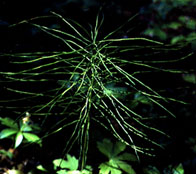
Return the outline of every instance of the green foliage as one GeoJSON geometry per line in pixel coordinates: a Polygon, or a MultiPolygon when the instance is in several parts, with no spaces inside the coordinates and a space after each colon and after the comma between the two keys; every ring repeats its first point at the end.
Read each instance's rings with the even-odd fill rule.
{"type": "Polygon", "coordinates": [[[104,155],[110,160],[106,162],[99,165],[100,171],[99,173],[102,174],[121,174],[122,172],[121,170],[129,174],[135,174],[135,172],[132,167],[131,165],[124,161],[137,161],[137,159],[135,155],[129,153],[123,152],[125,153],[121,153],[125,150],[126,146],[125,144],[119,141],[114,144],[108,139],[104,139],[102,142],[98,142],[97,145],[98,148],[100,152],[104,154],[104,155]]]}
{"type": "Polygon", "coordinates": [[[86,169],[84,169],[81,171],[78,170],[79,162],[74,156],[69,156],[71,155],[67,154],[67,160],[61,159],[57,159],[53,161],[54,169],[56,172],[57,170],[57,174],[92,174],[91,170],[92,170],[90,166],[86,166],[86,169]]]}
{"type": "MultiPolygon", "coordinates": [[[[15,104],[14,110],[20,115],[27,110],[38,117],[42,119],[42,125],[47,131],[44,137],[57,133],[66,129],[72,132],[61,139],[66,138],[66,144],[64,152],[68,153],[75,143],[79,143],[79,162],[83,170],[87,156],[89,141],[89,133],[91,129],[92,120],[107,130],[115,137],[124,144],[118,142],[114,147],[108,142],[104,142],[114,149],[108,153],[101,150],[109,159],[108,164],[122,169],[127,172],[131,167],[123,161],[129,156],[131,158],[130,154],[118,155],[126,145],[133,148],[138,158],[138,152],[153,156],[153,147],[163,148],[161,144],[157,143],[153,136],[148,136],[155,134],[162,135],[168,137],[168,135],[154,125],[151,121],[159,119],[159,113],[155,114],[153,118],[149,118],[148,114],[138,113],[137,107],[141,104],[158,107],[161,111],[161,115],[165,115],[174,117],[176,116],[163,105],[171,101],[181,102],[171,98],[166,98],[144,82],[141,76],[158,72],[176,73],[182,73],[180,70],[164,68],[165,63],[176,62],[189,58],[192,54],[187,55],[182,58],[169,59],[168,53],[171,47],[159,42],[145,38],[136,37],[128,38],[119,38],[118,33],[124,26],[129,24],[135,16],[112,32],[105,34],[99,35],[104,19],[103,15],[99,14],[96,18],[94,27],[91,26],[89,30],[76,22],[65,18],[58,14],[52,12],[52,18],[60,22],[65,26],[63,30],[47,27],[42,21],[46,20],[46,16],[23,21],[15,26],[26,23],[41,30],[60,45],[63,50],[58,51],[19,53],[13,53],[1,55],[6,58],[9,57],[9,66],[6,72],[0,72],[7,87],[4,89],[6,93],[14,93],[17,97],[13,99],[0,100],[1,103],[6,103],[6,107],[11,108],[15,104]],[[134,135],[147,143],[138,143],[134,141],[134,135]],[[49,120],[54,124],[51,126],[44,125],[49,120]],[[162,58],[158,58],[165,54],[166,60],[162,58]],[[155,55],[156,59],[151,55],[155,55]]],[[[16,134],[15,146],[20,145],[24,138],[31,142],[39,142],[40,138],[31,133],[32,127],[24,123],[17,127],[0,133],[3,138],[11,136],[16,134]]],[[[183,47],[179,46],[173,49],[179,51],[183,47]]],[[[107,169],[106,164],[103,165],[107,169]]]]}
{"type": "Polygon", "coordinates": [[[170,42],[172,44],[183,43],[187,41],[191,43],[190,38],[186,33],[190,33],[191,32],[195,33],[196,25],[196,19],[193,12],[192,11],[196,6],[196,5],[195,1],[185,0],[179,0],[175,1],[171,0],[154,0],[152,4],[148,7],[148,9],[146,13],[150,15],[153,15],[153,21],[151,16],[151,21],[149,27],[143,33],[148,36],[162,40],[166,40],[170,42]],[[178,11],[177,15],[175,15],[174,11],[178,11]]]}
{"type": "Polygon", "coordinates": [[[12,153],[9,151],[3,150],[5,149],[0,149],[0,157],[1,155],[4,159],[4,157],[9,157],[7,158],[12,159],[13,157],[13,153],[12,153]]]}
{"type": "Polygon", "coordinates": [[[196,74],[183,74],[182,77],[184,81],[194,84],[196,84],[196,74]]]}
{"type": "MultiPolygon", "coordinates": [[[[183,166],[181,163],[179,164],[174,167],[170,165],[166,168],[164,169],[163,173],[176,174],[184,174],[184,171],[183,166]]],[[[148,166],[144,168],[143,169],[144,174],[161,174],[160,170],[159,170],[154,166],[148,165],[150,166],[148,166]]]]}
{"type": "Polygon", "coordinates": [[[46,172],[48,171],[41,165],[38,165],[36,168],[36,169],[45,173],[46,172]]]}
{"type": "Polygon", "coordinates": [[[143,170],[144,174],[161,174],[159,170],[155,167],[153,166],[149,166],[145,168],[143,168],[143,170]]]}
{"type": "Polygon", "coordinates": [[[10,128],[6,128],[4,129],[0,132],[0,139],[8,138],[12,138],[15,137],[15,143],[14,148],[16,148],[22,143],[23,139],[30,143],[39,143],[37,144],[41,145],[41,139],[35,134],[29,132],[33,132],[34,130],[32,125],[29,125],[25,122],[20,120],[18,125],[17,122],[7,117],[3,118],[0,117],[1,126],[2,125],[3,125],[10,128]]]}
{"type": "Polygon", "coordinates": [[[157,27],[155,28],[150,28],[146,30],[145,30],[144,34],[148,36],[159,38],[162,40],[166,40],[167,39],[167,35],[166,32],[165,32],[161,29],[157,27]]]}
{"type": "Polygon", "coordinates": [[[184,174],[184,171],[183,166],[180,162],[180,164],[176,166],[173,170],[173,173],[171,174],[184,174]]]}
{"type": "Polygon", "coordinates": [[[17,123],[13,120],[7,117],[3,118],[0,117],[1,125],[2,125],[15,129],[19,128],[18,127],[17,123]]]}

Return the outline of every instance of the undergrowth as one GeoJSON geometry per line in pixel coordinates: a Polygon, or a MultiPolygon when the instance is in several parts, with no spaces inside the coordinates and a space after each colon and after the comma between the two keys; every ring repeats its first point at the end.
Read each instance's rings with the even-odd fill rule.
{"type": "Polygon", "coordinates": [[[42,23],[47,17],[39,17],[25,20],[11,27],[17,27],[18,25],[29,24],[56,39],[57,43],[63,45],[63,51],[34,52],[18,53],[8,53],[0,55],[8,61],[9,65],[5,71],[0,72],[2,80],[5,97],[0,101],[8,111],[12,110],[19,120],[27,112],[31,114],[31,118],[40,123],[41,127],[45,128],[42,139],[46,138],[52,134],[59,133],[67,128],[71,130],[65,135],[66,139],[69,135],[64,151],[65,156],[70,151],[74,144],[79,144],[79,158],[82,170],[84,167],[87,159],[87,155],[89,147],[89,133],[94,130],[90,123],[95,122],[110,132],[120,141],[133,149],[138,159],[139,157],[138,153],[154,156],[153,148],[156,147],[164,148],[162,144],[156,141],[153,135],[169,137],[168,135],[153,123],[152,121],[176,116],[166,107],[170,102],[176,102],[185,103],[173,98],[162,96],[160,91],[154,90],[150,85],[143,81],[143,76],[150,78],[151,74],[158,72],[176,74],[186,73],[186,71],[171,68],[168,65],[188,59],[193,53],[186,54],[180,57],[169,57],[170,51],[173,54],[182,50],[184,46],[179,45],[173,46],[167,45],[150,39],[137,37],[119,38],[118,32],[128,25],[137,15],[129,19],[127,22],[105,36],[99,36],[104,20],[104,16],[100,13],[97,15],[94,27],[90,25],[89,29],[70,19],[67,19],[52,11],[52,18],[55,18],[65,26],[63,30],[56,28],[52,28],[42,23]],[[153,108],[158,108],[159,112],[152,116],[147,113],[143,113],[137,110],[142,105],[153,108]],[[51,126],[44,127],[49,119],[53,120],[51,126]],[[10,99],[7,94],[11,95],[10,99]]]}

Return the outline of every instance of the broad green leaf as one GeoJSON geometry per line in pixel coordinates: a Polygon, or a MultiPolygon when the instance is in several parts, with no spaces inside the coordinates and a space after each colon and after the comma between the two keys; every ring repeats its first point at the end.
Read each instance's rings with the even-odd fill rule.
{"type": "Polygon", "coordinates": [[[117,142],[116,142],[114,146],[113,153],[110,155],[115,156],[119,154],[119,153],[125,150],[126,146],[126,144],[119,141],[117,142]]]}
{"type": "Polygon", "coordinates": [[[118,156],[119,161],[120,160],[131,161],[135,162],[138,161],[137,157],[135,155],[128,153],[124,153],[118,156]]]}
{"type": "Polygon", "coordinates": [[[118,156],[121,152],[125,150],[126,146],[127,145],[119,141],[114,145],[112,144],[110,140],[106,139],[104,139],[102,143],[98,143],[98,147],[100,151],[104,154],[108,154],[106,155],[109,159],[109,161],[105,163],[103,163],[99,166],[100,170],[100,174],[110,174],[108,173],[115,174],[122,174],[121,169],[128,173],[131,173],[135,174],[135,172],[130,165],[129,165],[125,162],[122,160],[131,161],[137,161],[137,158],[133,155],[128,153],[124,153],[118,156]],[[108,151],[106,151],[106,147],[108,150],[108,147],[110,147],[108,151]],[[114,150],[111,150],[112,149],[114,150]]]}
{"type": "Polygon", "coordinates": [[[67,166],[68,166],[66,161],[62,159],[55,159],[57,160],[53,160],[54,169],[56,170],[58,167],[63,168],[67,168],[67,166]]]}
{"type": "Polygon", "coordinates": [[[57,159],[53,161],[55,171],[57,168],[57,167],[69,169],[69,170],[73,171],[78,169],[78,160],[73,156],[69,156],[71,155],[67,154],[67,160],[59,159],[57,159]]]}
{"type": "Polygon", "coordinates": [[[68,169],[73,170],[77,170],[78,168],[78,161],[74,156],[70,156],[68,153],[67,156],[68,169]]]}
{"type": "Polygon", "coordinates": [[[23,138],[23,136],[22,132],[18,132],[15,139],[15,146],[13,147],[17,148],[22,142],[23,138]]]}
{"type": "Polygon", "coordinates": [[[11,136],[17,133],[19,131],[15,129],[5,129],[1,131],[0,134],[0,139],[6,138],[11,136]]]}
{"type": "Polygon", "coordinates": [[[41,140],[37,135],[30,133],[23,133],[23,134],[25,138],[28,142],[35,142],[40,143],[40,139],[41,140]]]}
{"type": "Polygon", "coordinates": [[[109,174],[110,170],[108,167],[109,166],[104,163],[103,163],[99,165],[99,170],[100,168],[99,173],[100,174],[109,174]]]}
{"type": "Polygon", "coordinates": [[[7,117],[3,118],[0,117],[1,124],[9,127],[14,129],[18,129],[18,127],[17,123],[13,120],[7,117]]]}
{"type": "Polygon", "coordinates": [[[182,35],[178,35],[180,36],[173,37],[170,42],[172,43],[170,44],[175,44],[181,41],[184,41],[185,39],[186,38],[182,35]]]}
{"type": "Polygon", "coordinates": [[[120,174],[123,172],[121,171],[117,168],[115,166],[111,166],[111,163],[110,165],[107,161],[107,163],[103,163],[99,165],[99,170],[100,168],[99,173],[100,174],[120,174]]]}
{"type": "Polygon", "coordinates": [[[174,170],[173,168],[173,173],[171,174],[184,174],[183,164],[182,166],[181,162],[174,170]]]}
{"type": "Polygon", "coordinates": [[[136,173],[132,167],[132,166],[124,162],[119,162],[118,164],[120,168],[121,169],[127,173],[130,174],[136,174],[136,173]]]}
{"type": "Polygon", "coordinates": [[[110,159],[112,152],[113,147],[113,143],[108,139],[104,139],[102,142],[98,142],[97,145],[98,148],[101,153],[102,153],[110,159]]]}

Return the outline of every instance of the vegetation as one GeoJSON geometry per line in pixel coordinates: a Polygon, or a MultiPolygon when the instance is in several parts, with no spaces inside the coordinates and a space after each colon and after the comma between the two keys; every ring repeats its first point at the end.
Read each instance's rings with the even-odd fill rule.
{"type": "Polygon", "coordinates": [[[195,34],[196,24],[196,20],[194,16],[191,12],[191,10],[195,8],[196,4],[194,1],[186,0],[181,1],[181,0],[177,1],[167,0],[160,1],[162,0],[154,0],[152,4],[150,4],[148,8],[145,12],[150,19],[154,18],[150,23],[148,27],[149,28],[144,31],[144,34],[153,38],[155,37],[156,38],[161,40],[168,41],[172,44],[175,44],[180,42],[183,43],[191,42],[194,48],[195,43],[195,39],[196,33],[195,34]]]}
{"type": "MultiPolygon", "coordinates": [[[[176,117],[174,113],[170,110],[169,105],[174,103],[187,104],[179,99],[168,95],[164,88],[159,88],[145,79],[151,79],[155,73],[177,75],[183,80],[189,81],[186,75],[181,76],[190,72],[181,68],[173,68],[172,64],[183,62],[191,57],[193,52],[184,52],[185,43],[173,45],[168,44],[142,37],[122,37],[121,31],[126,30],[137,15],[131,17],[128,21],[109,33],[105,34],[102,28],[104,24],[104,16],[101,11],[96,17],[94,26],[89,27],[81,25],[75,21],[66,18],[54,12],[49,16],[44,16],[32,18],[10,26],[17,27],[21,25],[29,25],[43,32],[43,36],[48,36],[50,41],[58,45],[57,51],[40,51],[21,53],[5,53],[0,56],[8,67],[0,72],[4,86],[2,90],[4,94],[0,102],[6,110],[8,115],[0,118],[1,126],[0,139],[12,138],[13,149],[19,149],[22,143],[30,143],[25,147],[29,148],[32,143],[38,143],[41,147],[51,137],[55,136],[55,141],[63,144],[60,154],[54,155],[49,168],[41,164],[37,165],[35,171],[49,173],[50,170],[59,174],[66,174],[77,173],[88,174],[95,170],[96,166],[89,167],[87,164],[91,143],[96,143],[99,151],[107,157],[108,162],[102,162],[98,166],[100,174],[120,174],[124,172],[132,174],[136,173],[132,164],[140,161],[140,154],[150,156],[156,156],[156,149],[164,149],[165,143],[160,139],[169,139],[170,135],[158,123],[165,122],[176,117]],[[107,139],[107,135],[112,136],[119,141],[113,144],[111,140],[107,139]],[[51,28],[50,22],[54,20],[58,23],[51,28]],[[127,146],[132,153],[124,151],[127,146]],[[75,154],[74,157],[68,154],[75,154]]],[[[8,151],[2,150],[1,154],[6,158],[12,159],[14,155],[10,155],[8,151]]],[[[180,163],[176,170],[168,167],[172,172],[184,172],[183,167],[180,163]]],[[[6,170],[7,173],[23,173],[19,168],[6,170]]],[[[144,169],[143,173],[149,173],[149,169],[144,169]]]]}
{"type": "Polygon", "coordinates": [[[7,138],[9,138],[15,135],[15,143],[14,148],[17,148],[22,142],[24,137],[27,141],[28,142],[35,142],[40,144],[41,146],[41,141],[39,137],[35,134],[29,133],[37,129],[37,130],[41,129],[37,126],[33,125],[28,125],[27,122],[28,122],[27,117],[23,118],[22,122],[20,119],[19,125],[13,120],[7,117],[3,118],[0,118],[1,124],[2,125],[4,125],[10,128],[8,128],[3,129],[0,133],[0,139],[7,138]]]}

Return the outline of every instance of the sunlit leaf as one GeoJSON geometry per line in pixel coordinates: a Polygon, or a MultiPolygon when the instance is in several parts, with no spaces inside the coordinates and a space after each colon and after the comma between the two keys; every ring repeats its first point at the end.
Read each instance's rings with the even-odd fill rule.
{"type": "Polygon", "coordinates": [[[180,163],[177,167],[172,170],[174,172],[171,174],[184,174],[184,171],[182,163],[180,163]]]}
{"type": "Polygon", "coordinates": [[[15,129],[5,129],[1,131],[0,134],[0,139],[6,138],[11,136],[17,133],[19,131],[15,129]]]}
{"type": "Polygon", "coordinates": [[[48,171],[41,165],[38,165],[36,168],[41,171],[46,172],[48,171]]]}
{"type": "Polygon", "coordinates": [[[109,163],[103,163],[99,165],[99,170],[100,168],[99,173],[100,174],[120,174],[123,172],[117,168],[116,169],[113,165],[112,167],[109,163]]]}
{"type": "Polygon", "coordinates": [[[37,135],[30,133],[23,133],[24,138],[29,142],[35,142],[40,143],[40,139],[41,140],[37,135]]]}
{"type": "Polygon", "coordinates": [[[21,144],[23,139],[23,135],[22,132],[18,132],[16,135],[15,142],[15,146],[14,147],[16,148],[21,144]]]}
{"type": "Polygon", "coordinates": [[[75,157],[68,154],[67,155],[67,163],[69,167],[67,167],[71,170],[77,170],[78,168],[78,161],[75,157]]]}
{"type": "Polygon", "coordinates": [[[56,168],[59,167],[65,169],[65,168],[70,170],[73,171],[78,169],[78,161],[75,157],[68,154],[67,155],[67,160],[61,159],[57,159],[53,161],[54,167],[54,169],[58,169],[56,168]]]}
{"type": "Polygon", "coordinates": [[[65,160],[61,159],[55,159],[57,160],[53,160],[54,167],[55,171],[58,167],[63,168],[67,168],[68,166],[67,162],[65,160]]]}

